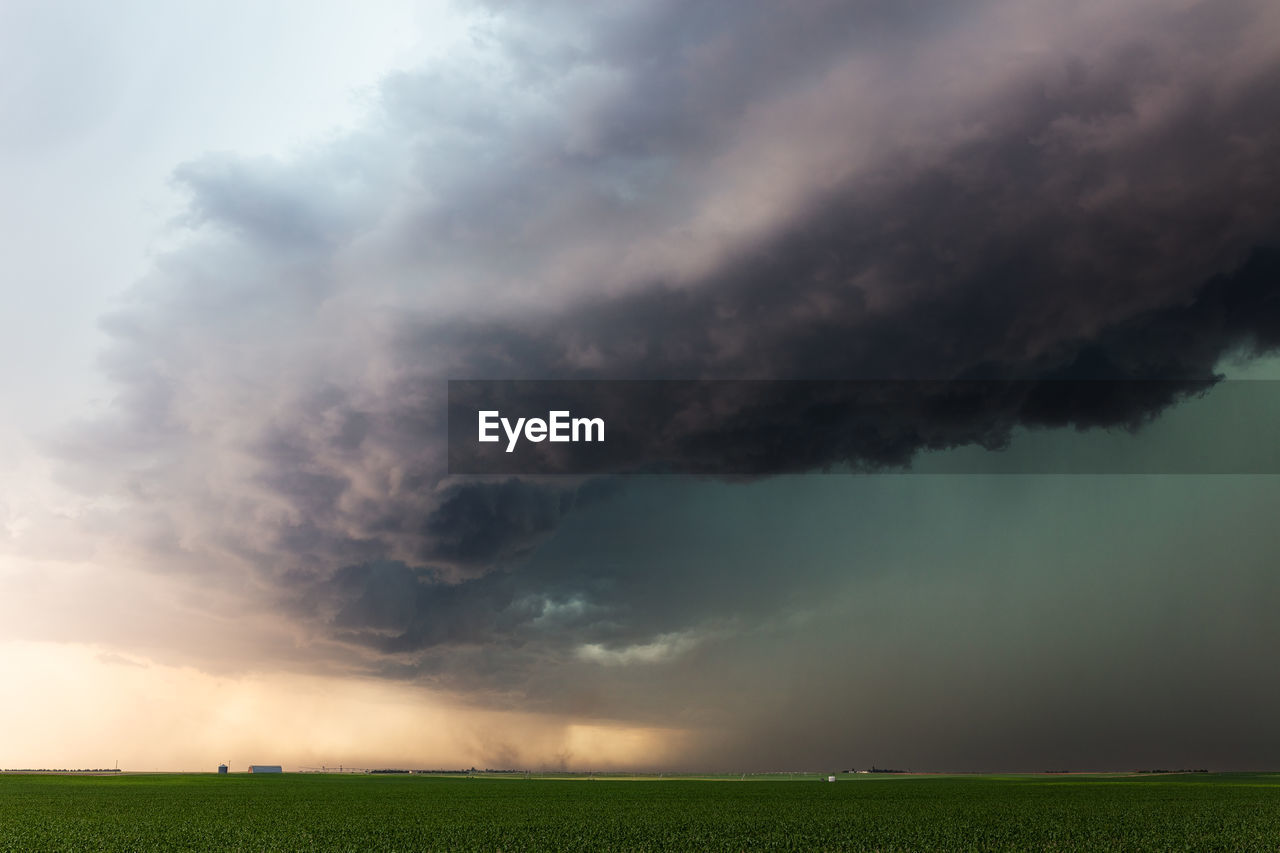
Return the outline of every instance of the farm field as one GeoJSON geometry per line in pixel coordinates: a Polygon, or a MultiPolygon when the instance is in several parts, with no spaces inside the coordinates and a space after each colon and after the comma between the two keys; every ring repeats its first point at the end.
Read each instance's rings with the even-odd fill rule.
{"type": "Polygon", "coordinates": [[[613,780],[307,775],[252,776],[245,774],[127,775],[109,777],[0,775],[0,851],[174,850],[296,851],[300,850],[401,851],[426,850],[723,851],[756,850],[1280,850],[1280,774],[1031,777],[949,776],[839,777],[837,784],[798,779],[789,781],[613,780]]]}

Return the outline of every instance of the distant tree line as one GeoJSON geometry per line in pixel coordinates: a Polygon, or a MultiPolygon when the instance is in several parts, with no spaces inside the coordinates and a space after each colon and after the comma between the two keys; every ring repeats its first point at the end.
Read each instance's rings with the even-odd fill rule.
{"type": "Polygon", "coordinates": [[[526,774],[527,770],[507,769],[497,769],[487,768],[479,771],[475,766],[468,769],[406,769],[388,768],[372,769],[367,773],[380,774],[463,775],[474,773],[497,774],[526,774]]]}
{"type": "Polygon", "coordinates": [[[122,772],[117,768],[102,768],[68,769],[64,768],[60,769],[46,768],[6,768],[0,772],[13,773],[117,773],[122,772]]]}

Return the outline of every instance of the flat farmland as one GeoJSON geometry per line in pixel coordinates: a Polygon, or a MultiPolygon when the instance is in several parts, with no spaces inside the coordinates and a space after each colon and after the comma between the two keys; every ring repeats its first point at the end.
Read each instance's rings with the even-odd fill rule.
{"type": "Polygon", "coordinates": [[[776,780],[447,778],[424,776],[287,774],[64,776],[1,774],[0,779],[0,851],[228,851],[570,850],[574,851],[913,850],[1280,850],[1280,774],[1200,774],[1132,776],[843,776],[834,784],[809,779],[776,780]]]}

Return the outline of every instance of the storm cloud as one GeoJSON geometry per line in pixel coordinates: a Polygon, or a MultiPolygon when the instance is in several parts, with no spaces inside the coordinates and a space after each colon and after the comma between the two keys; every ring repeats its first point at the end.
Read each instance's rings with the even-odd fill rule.
{"type": "MultiPolygon", "coordinates": [[[[178,166],[173,178],[190,196],[184,244],[164,256],[103,324],[113,339],[102,363],[119,392],[106,415],[71,427],[55,441],[64,481],[103,502],[98,526],[148,570],[188,577],[283,614],[322,658],[343,647],[343,666],[459,690],[485,703],[660,722],[659,682],[685,703],[685,723],[727,725],[696,674],[714,663],[717,689],[752,691],[737,653],[787,665],[759,649],[769,638],[838,617],[822,610],[823,589],[842,581],[827,549],[806,568],[762,534],[721,552],[696,529],[656,533],[642,513],[679,525],[657,496],[666,488],[698,514],[693,494],[759,494],[760,484],[448,476],[447,379],[906,381],[893,423],[863,424],[846,398],[778,408],[737,401],[732,443],[676,434],[671,451],[706,473],[743,473],[739,460],[770,449],[754,474],[907,466],[924,451],[1007,446],[1020,429],[1139,427],[1213,384],[1223,363],[1280,348],[1280,50],[1280,14],[1272,3],[1229,0],[1217,3],[1027,3],[609,4],[494,7],[475,30],[473,55],[385,78],[363,127],[282,160],[218,153],[178,166]],[[1111,394],[1083,380],[1159,380],[1148,394],[1111,394]],[[780,450],[774,434],[810,436],[780,450]]],[[[764,706],[734,736],[757,732],[792,707],[764,706]]],[[[859,677],[888,691],[889,674],[868,662],[859,677]]],[[[719,762],[734,749],[732,737],[704,753],[719,762]]],[[[855,562],[858,543],[824,530],[855,562]]],[[[796,672],[811,688],[835,673],[796,672]]]]}

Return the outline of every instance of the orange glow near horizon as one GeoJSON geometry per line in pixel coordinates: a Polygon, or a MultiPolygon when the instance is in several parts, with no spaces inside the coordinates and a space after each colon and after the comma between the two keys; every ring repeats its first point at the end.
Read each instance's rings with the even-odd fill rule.
{"type": "Polygon", "coordinates": [[[326,766],[424,768],[492,767],[502,769],[639,769],[666,765],[688,736],[686,732],[460,707],[417,687],[369,679],[257,673],[233,677],[127,657],[92,645],[8,641],[0,643],[0,725],[10,734],[0,754],[0,768],[73,769],[118,767],[133,771],[212,771],[224,760],[237,772],[252,763],[282,764],[288,770],[326,766]]]}

